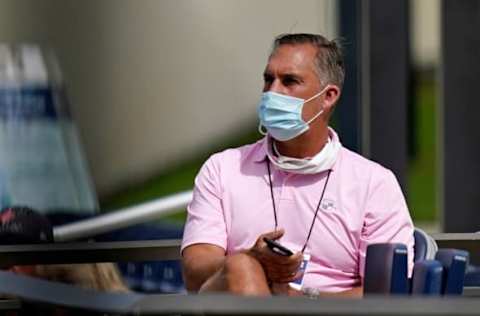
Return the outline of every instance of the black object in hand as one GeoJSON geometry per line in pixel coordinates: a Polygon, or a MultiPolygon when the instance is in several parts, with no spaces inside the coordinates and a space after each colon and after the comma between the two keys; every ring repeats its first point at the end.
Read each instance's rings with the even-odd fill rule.
{"type": "Polygon", "coordinates": [[[289,256],[293,255],[293,252],[287,248],[283,246],[274,240],[264,237],[263,239],[266,243],[270,250],[271,249],[274,253],[285,256],[289,256]]]}

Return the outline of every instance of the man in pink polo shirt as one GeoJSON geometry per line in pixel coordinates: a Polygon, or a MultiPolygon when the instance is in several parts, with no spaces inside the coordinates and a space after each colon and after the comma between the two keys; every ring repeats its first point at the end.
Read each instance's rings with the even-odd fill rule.
{"type": "Polygon", "coordinates": [[[336,43],[314,34],[288,34],[277,37],[264,72],[263,94],[258,107],[260,130],[267,136],[256,143],[214,154],[205,162],[196,179],[193,198],[188,207],[188,216],[182,244],[184,275],[187,289],[191,291],[226,291],[237,294],[252,295],[318,293],[322,295],[361,296],[366,249],[370,243],[397,242],[407,244],[409,251],[409,271],[413,265],[413,226],[404,197],[393,172],[343,147],[335,131],[327,125],[340,95],[344,77],[344,67],[342,55],[336,43]],[[293,255],[282,255],[271,250],[265,241],[265,237],[275,241],[292,251],[293,255]],[[307,264],[300,268],[303,258],[307,264]]]}

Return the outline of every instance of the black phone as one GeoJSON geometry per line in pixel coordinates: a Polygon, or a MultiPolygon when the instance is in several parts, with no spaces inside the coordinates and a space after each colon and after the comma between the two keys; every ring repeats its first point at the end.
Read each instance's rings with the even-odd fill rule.
{"type": "Polygon", "coordinates": [[[272,250],[274,253],[285,256],[289,256],[293,255],[293,252],[287,248],[283,246],[274,240],[264,237],[263,239],[271,251],[272,250]]]}

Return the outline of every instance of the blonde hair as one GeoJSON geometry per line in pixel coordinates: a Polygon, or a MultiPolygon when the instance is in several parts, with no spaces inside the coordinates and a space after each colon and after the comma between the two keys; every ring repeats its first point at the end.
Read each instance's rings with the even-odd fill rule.
{"type": "Polygon", "coordinates": [[[112,263],[95,263],[91,264],[69,264],[47,265],[38,265],[34,266],[33,275],[42,278],[53,281],[72,284],[100,291],[109,291],[128,292],[129,290],[125,284],[116,265],[112,263]]]}

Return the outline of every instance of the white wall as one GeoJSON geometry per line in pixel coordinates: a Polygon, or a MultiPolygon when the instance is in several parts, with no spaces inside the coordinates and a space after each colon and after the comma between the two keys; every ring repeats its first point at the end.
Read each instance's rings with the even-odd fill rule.
{"type": "Polygon", "coordinates": [[[112,192],[132,182],[139,181],[179,160],[188,158],[210,142],[236,132],[256,121],[255,109],[262,85],[262,73],[273,37],[278,34],[288,32],[318,32],[331,36],[335,35],[334,23],[335,0],[304,0],[300,1],[276,0],[205,0],[201,1],[189,0],[140,1],[128,0],[79,1],[71,0],[5,0],[0,3],[0,40],[35,41],[50,44],[57,52],[66,80],[74,116],[79,126],[97,189],[100,194],[112,192]]]}

